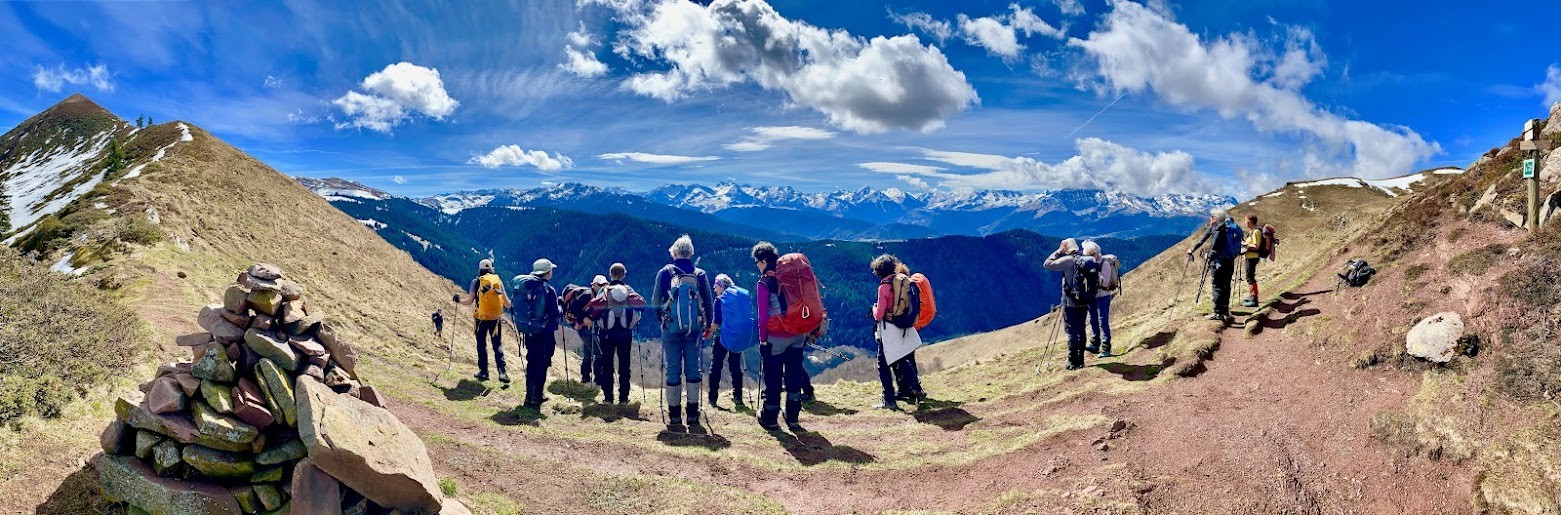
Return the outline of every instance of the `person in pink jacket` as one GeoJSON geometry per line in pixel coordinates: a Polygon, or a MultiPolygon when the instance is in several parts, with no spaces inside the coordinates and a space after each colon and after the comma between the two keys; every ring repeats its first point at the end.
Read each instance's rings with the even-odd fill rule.
{"type": "MultiPolygon", "coordinates": [[[[871,261],[871,268],[879,280],[877,288],[876,301],[872,308],[873,319],[881,325],[894,305],[893,284],[889,281],[897,274],[900,263],[896,257],[885,253],[871,261]]],[[[892,368],[892,364],[887,362],[881,338],[878,342],[878,372],[883,391],[883,402],[874,408],[899,411],[892,368]]]]}

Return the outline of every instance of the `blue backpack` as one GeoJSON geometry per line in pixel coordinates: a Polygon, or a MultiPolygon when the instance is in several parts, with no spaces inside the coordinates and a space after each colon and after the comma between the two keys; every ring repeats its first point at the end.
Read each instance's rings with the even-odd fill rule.
{"type": "Polygon", "coordinates": [[[756,318],[752,299],[748,291],[739,287],[731,286],[726,288],[720,297],[722,319],[720,341],[723,347],[732,352],[744,352],[757,344],[756,318]]]}
{"type": "Polygon", "coordinates": [[[690,337],[701,334],[705,325],[701,305],[699,285],[702,279],[702,271],[696,269],[693,273],[685,273],[675,265],[669,265],[666,269],[671,279],[666,303],[662,306],[665,319],[664,329],[667,333],[690,337]]]}
{"type": "Polygon", "coordinates": [[[512,288],[517,294],[512,305],[512,316],[518,332],[525,334],[538,334],[547,331],[546,284],[532,275],[519,275],[512,280],[512,288]]]}
{"type": "Polygon", "coordinates": [[[1227,218],[1224,222],[1225,229],[1220,241],[1215,250],[1216,256],[1222,259],[1233,259],[1240,253],[1240,249],[1244,238],[1244,231],[1231,219],[1227,218]]]}

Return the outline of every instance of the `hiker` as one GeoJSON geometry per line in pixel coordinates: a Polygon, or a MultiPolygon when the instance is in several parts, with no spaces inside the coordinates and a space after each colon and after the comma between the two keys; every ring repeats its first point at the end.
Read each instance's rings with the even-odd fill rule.
{"type": "Polygon", "coordinates": [[[1266,258],[1273,259],[1272,242],[1264,239],[1271,237],[1272,229],[1261,226],[1256,214],[1247,214],[1246,219],[1246,234],[1242,241],[1242,253],[1245,258],[1245,276],[1248,287],[1248,295],[1242,299],[1242,307],[1258,307],[1259,291],[1257,281],[1257,267],[1262,259],[1266,258]]]}
{"type": "Polygon", "coordinates": [[[1062,241],[1058,249],[1047,258],[1043,265],[1045,269],[1062,273],[1062,313],[1064,326],[1068,337],[1068,359],[1067,370],[1076,370],[1083,367],[1083,355],[1085,351],[1085,325],[1088,309],[1099,289],[1099,265],[1095,258],[1081,254],[1077,241],[1071,238],[1062,241]]]}
{"type": "Polygon", "coordinates": [[[537,410],[546,399],[543,395],[547,377],[557,342],[556,334],[562,316],[557,292],[548,282],[553,276],[557,266],[546,258],[535,260],[531,274],[517,276],[512,279],[520,301],[515,304],[513,315],[517,330],[521,333],[526,351],[525,384],[525,395],[523,406],[537,410]]]}
{"type": "Polygon", "coordinates": [[[888,254],[883,254],[874,259],[869,266],[878,280],[871,313],[879,335],[877,340],[878,372],[883,394],[882,402],[873,408],[899,412],[893,369],[905,358],[892,362],[888,362],[882,332],[900,330],[914,325],[915,313],[906,306],[909,299],[896,299],[909,288],[909,277],[897,271],[902,266],[896,257],[888,254]],[[891,320],[898,316],[910,319],[908,324],[903,324],[898,320],[891,324],[891,320]]]}
{"type": "Polygon", "coordinates": [[[668,250],[673,261],[658,271],[652,297],[661,324],[666,386],[665,392],[669,413],[669,426],[682,426],[685,412],[690,427],[701,426],[699,415],[699,384],[701,380],[701,341],[712,333],[713,292],[705,271],[695,266],[693,259],[695,251],[691,238],[686,234],[676,240],[668,250]],[[684,396],[685,384],[689,395],[684,396]]]}
{"type": "MultiPolygon", "coordinates": [[[[714,313],[715,339],[712,350],[712,361],[708,399],[711,407],[717,407],[723,367],[729,370],[733,393],[734,410],[742,410],[745,406],[742,394],[743,385],[742,352],[728,351],[726,336],[751,338],[753,334],[753,327],[728,327],[726,323],[750,325],[754,324],[751,302],[747,291],[733,285],[733,281],[727,274],[718,274],[714,283],[714,313]],[[736,320],[727,320],[724,314],[729,311],[740,313],[746,311],[747,316],[736,320]]],[[[747,348],[741,344],[747,342],[729,341],[735,348],[747,348]]]]}
{"type": "Polygon", "coordinates": [[[571,284],[565,287],[560,297],[561,309],[565,321],[581,342],[581,360],[580,370],[582,383],[592,383],[591,375],[594,370],[596,357],[599,352],[597,332],[590,307],[600,290],[608,282],[604,276],[596,275],[590,287],[583,287],[571,284]]]}
{"type": "Polygon", "coordinates": [[[1110,306],[1118,285],[1119,263],[1115,255],[1103,255],[1099,244],[1091,240],[1086,240],[1081,246],[1083,255],[1096,259],[1100,267],[1100,286],[1093,301],[1088,305],[1088,314],[1091,333],[1089,343],[1084,350],[1090,353],[1097,353],[1097,358],[1106,358],[1111,356],[1110,306]]]}
{"type": "Polygon", "coordinates": [[[500,321],[505,310],[512,307],[511,299],[507,296],[502,280],[495,272],[492,259],[484,259],[479,262],[478,275],[470,284],[467,295],[464,299],[458,294],[452,299],[462,305],[476,305],[475,314],[475,336],[478,358],[476,380],[483,381],[489,380],[487,342],[491,341],[496,366],[500,381],[507,384],[510,380],[506,370],[506,364],[502,346],[502,329],[500,321]]]}
{"type": "Polygon", "coordinates": [[[594,309],[601,313],[596,322],[599,333],[599,354],[596,360],[596,380],[603,393],[605,403],[612,404],[615,400],[613,387],[615,371],[618,379],[616,400],[618,404],[628,404],[630,388],[630,357],[635,328],[641,317],[640,311],[645,305],[644,299],[623,281],[627,275],[626,266],[621,263],[614,263],[609,270],[610,279],[594,301],[594,309]]]}
{"type": "MultiPolygon", "coordinates": [[[[927,398],[919,380],[919,371],[915,359],[915,351],[912,352],[897,362],[891,369],[894,376],[897,393],[896,399],[915,403],[927,398]]],[[[919,332],[930,324],[932,311],[929,310],[931,294],[930,285],[926,284],[924,275],[912,273],[908,266],[902,261],[897,266],[896,273],[905,275],[917,286],[918,300],[918,312],[914,327],[919,332]]]]}
{"type": "Polygon", "coordinates": [[[432,322],[434,326],[434,330],[437,338],[443,338],[442,331],[443,330],[444,318],[442,312],[442,308],[438,308],[431,316],[432,322]]]}
{"type": "MultiPolygon", "coordinates": [[[[781,408],[781,392],[786,391],[785,419],[791,430],[801,430],[800,417],[804,384],[809,383],[803,363],[803,351],[812,330],[797,334],[785,333],[772,328],[785,325],[788,307],[782,300],[782,285],[778,277],[780,257],[775,246],[762,240],[752,248],[751,254],[760,275],[755,291],[762,374],[764,379],[763,400],[758,422],[766,431],[778,431],[781,408]]],[[[811,266],[807,265],[806,276],[816,291],[817,278],[811,274],[811,266]]],[[[787,299],[788,302],[804,302],[815,299],[787,299]]]]}
{"type": "Polygon", "coordinates": [[[1210,210],[1209,224],[1202,237],[1187,252],[1190,257],[1209,240],[1213,239],[1205,264],[1211,276],[1214,310],[1206,319],[1220,321],[1228,324],[1234,320],[1230,311],[1230,290],[1235,264],[1235,259],[1240,253],[1243,236],[1242,231],[1230,217],[1224,208],[1214,208],[1210,210]]]}

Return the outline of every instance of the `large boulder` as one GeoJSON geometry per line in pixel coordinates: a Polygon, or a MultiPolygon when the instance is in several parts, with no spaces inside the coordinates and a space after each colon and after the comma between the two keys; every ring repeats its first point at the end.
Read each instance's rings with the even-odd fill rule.
{"type": "Polygon", "coordinates": [[[1547,126],[1541,131],[1541,135],[1561,134],[1561,102],[1556,102],[1551,106],[1547,126]]]}
{"type": "Polygon", "coordinates": [[[337,394],[320,382],[306,376],[297,379],[299,431],[313,465],[342,481],[346,485],[378,505],[410,512],[439,512],[442,508],[442,499],[425,446],[415,434],[387,411],[351,397],[337,394]]]}
{"type": "Polygon", "coordinates": [[[1406,337],[1406,349],[1408,354],[1437,363],[1448,363],[1457,352],[1458,342],[1464,333],[1464,323],[1456,312],[1443,312],[1423,319],[1410,330],[1406,337]]]}
{"type": "Polygon", "coordinates": [[[198,325],[212,335],[215,340],[224,343],[230,343],[240,341],[243,336],[243,329],[229,321],[224,316],[225,308],[219,304],[214,304],[203,307],[197,318],[198,325]]]}
{"type": "Polygon", "coordinates": [[[245,343],[260,356],[269,359],[286,371],[297,370],[299,362],[299,357],[286,338],[279,338],[270,332],[251,329],[245,335],[245,343]]]}
{"type": "Polygon", "coordinates": [[[99,455],[94,458],[95,467],[98,471],[103,493],[112,501],[125,503],[152,514],[207,515],[241,515],[242,511],[237,502],[227,489],[212,485],[160,477],[147,465],[134,457],[107,455],[99,455]]]}
{"type": "Polygon", "coordinates": [[[255,367],[262,391],[270,402],[274,416],[289,426],[296,426],[297,422],[296,398],[291,378],[279,369],[277,365],[268,360],[263,360],[255,367]]]}
{"type": "Polygon", "coordinates": [[[340,482],[334,477],[314,466],[309,459],[305,459],[297,463],[293,470],[292,482],[293,508],[295,514],[326,515],[341,515],[343,498],[340,482]]]}
{"type": "Polygon", "coordinates": [[[358,359],[356,352],[334,325],[330,323],[320,323],[316,335],[321,344],[329,351],[331,357],[337,364],[341,368],[353,378],[358,378],[355,369],[358,359]]]}

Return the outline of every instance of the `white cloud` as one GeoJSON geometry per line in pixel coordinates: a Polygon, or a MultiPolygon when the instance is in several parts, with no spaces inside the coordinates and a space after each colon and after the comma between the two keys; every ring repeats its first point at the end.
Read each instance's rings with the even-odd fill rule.
{"type": "Polygon", "coordinates": [[[1060,162],[1048,164],[1026,156],[1011,157],[998,155],[920,149],[924,159],[978,171],[954,172],[935,167],[921,167],[899,163],[864,163],[857,166],[881,173],[914,176],[938,181],[940,186],[952,189],[999,189],[1024,190],[1077,188],[1125,192],[1138,195],[1153,196],[1174,193],[1208,193],[1214,189],[1196,169],[1193,155],[1180,151],[1148,153],[1096,138],[1084,138],[1075,141],[1079,154],[1060,162]]]}
{"type": "Polygon", "coordinates": [[[1063,14],[1069,16],[1077,16],[1085,14],[1086,10],[1078,0],[1053,0],[1054,4],[1058,7],[1063,14]]]}
{"type": "Polygon", "coordinates": [[[1535,86],[1534,90],[1544,96],[1544,105],[1548,108],[1557,102],[1561,102],[1561,65],[1551,64],[1547,69],[1547,78],[1544,82],[1535,86]]]}
{"type": "Polygon", "coordinates": [[[719,157],[709,156],[692,156],[668,155],[633,152],[622,152],[618,153],[606,153],[598,155],[598,159],[614,161],[621,164],[625,160],[643,163],[667,165],[689,164],[690,163],[712,161],[720,159],[719,157]]]}
{"type": "Polygon", "coordinates": [[[671,102],[695,93],[751,82],[767,90],[783,92],[791,103],[816,110],[827,116],[832,124],[858,133],[876,133],[898,128],[927,132],[942,127],[946,118],[980,100],[964,74],[952,68],[943,52],[911,35],[865,39],[842,30],[828,30],[783,17],[764,0],[718,0],[706,6],[684,0],[582,0],[608,6],[623,26],[613,50],[627,59],[664,65],[669,69],[636,73],[623,83],[629,91],[671,102]]]}
{"type": "Polygon", "coordinates": [[[1018,33],[1023,32],[1026,37],[1038,34],[1054,38],[1063,38],[1064,32],[1041,19],[1030,9],[1016,4],[1010,4],[1010,13],[986,17],[972,18],[963,14],[958,15],[957,20],[960,31],[968,44],[984,48],[990,53],[1008,60],[1017,59],[1026,47],[1020,43],[1018,33]]]}
{"type": "Polygon", "coordinates": [[[525,150],[514,144],[500,146],[483,155],[475,155],[466,162],[470,164],[478,164],[486,168],[494,169],[504,166],[533,166],[544,172],[551,172],[574,167],[572,159],[556,152],[550,156],[547,152],[539,150],[525,150]]]}
{"type": "Polygon", "coordinates": [[[407,181],[405,177],[400,175],[397,175],[392,178],[392,181],[396,184],[405,184],[407,181]]]}
{"type": "Polygon", "coordinates": [[[1216,110],[1224,118],[1245,118],[1259,131],[1295,134],[1304,138],[1309,152],[1304,161],[1307,175],[1317,176],[1343,173],[1373,178],[1407,174],[1415,164],[1441,152],[1440,145],[1426,141],[1411,129],[1348,119],[1320,108],[1300,94],[1298,88],[1319,75],[1326,61],[1307,30],[1292,30],[1287,35],[1283,54],[1267,49],[1251,35],[1234,34],[1207,41],[1173,20],[1165,9],[1118,1],[1101,26],[1086,39],[1073,39],[1069,43],[1096,61],[1098,74],[1112,92],[1154,92],[1161,100],[1180,108],[1216,110]]]}
{"type": "Polygon", "coordinates": [[[318,115],[305,113],[302,109],[297,109],[293,112],[287,114],[287,119],[290,123],[299,124],[312,124],[320,122],[323,119],[318,115]]]}
{"type": "Polygon", "coordinates": [[[284,87],[284,82],[280,79],[274,76],[268,75],[264,80],[263,87],[272,89],[284,87]]]}
{"type": "Polygon", "coordinates": [[[567,33],[569,44],[564,48],[568,61],[558,66],[563,69],[581,77],[590,78],[601,76],[608,72],[608,67],[595,56],[593,48],[597,45],[597,41],[587,30],[582,22],[578,30],[567,33]]]}
{"type": "Polygon", "coordinates": [[[857,164],[858,167],[879,173],[894,174],[929,175],[945,170],[945,168],[925,165],[921,165],[893,162],[866,162],[857,164]]]}
{"type": "Polygon", "coordinates": [[[393,127],[409,121],[415,112],[439,121],[453,113],[460,103],[448,95],[438,70],[400,61],[366,77],[360,85],[363,92],[351,91],[331,102],[342,111],[346,119],[335,124],[336,129],[359,128],[389,133],[393,127]]]}
{"type": "Polygon", "coordinates": [[[897,175],[896,179],[909,185],[924,190],[932,190],[933,188],[926,180],[919,177],[904,175],[897,175]]]}
{"type": "Polygon", "coordinates": [[[904,25],[910,30],[915,30],[932,37],[941,43],[947,40],[953,33],[952,25],[947,21],[933,18],[930,14],[923,12],[913,12],[901,14],[889,10],[888,15],[890,19],[897,23],[904,25]]]}
{"type": "Polygon", "coordinates": [[[111,79],[112,75],[104,64],[83,68],[68,69],[62,64],[52,69],[37,66],[33,75],[33,81],[36,89],[53,92],[59,92],[66,85],[90,85],[101,91],[115,91],[115,86],[111,79]]]}
{"type": "Polygon", "coordinates": [[[836,132],[809,127],[797,126],[772,126],[770,127],[756,127],[749,129],[751,134],[738,141],[724,146],[729,150],[743,152],[761,151],[771,148],[776,142],[784,140],[822,140],[834,137],[836,132]]]}

